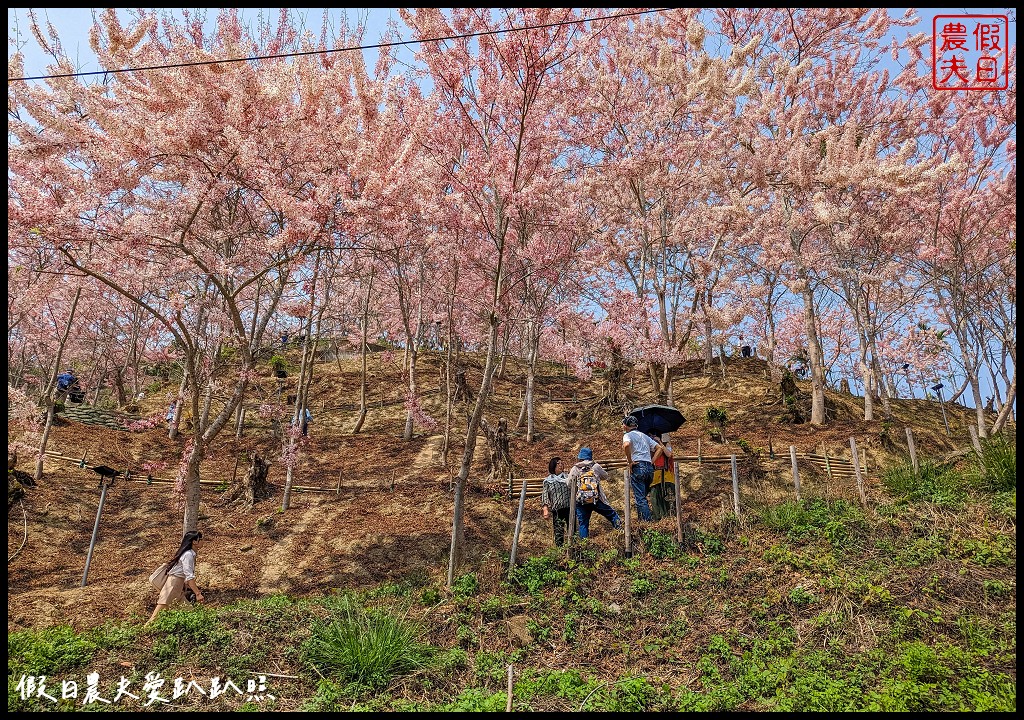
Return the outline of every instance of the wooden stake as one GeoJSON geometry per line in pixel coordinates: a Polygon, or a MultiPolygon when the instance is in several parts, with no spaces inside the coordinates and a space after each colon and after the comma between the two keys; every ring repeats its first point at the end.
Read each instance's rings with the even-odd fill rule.
{"type": "Polygon", "coordinates": [[[524,477],[521,489],[517,517],[515,527],[512,547],[510,555],[509,572],[510,577],[516,565],[516,559],[518,544],[522,523],[525,505],[527,483],[527,479],[524,477]]]}
{"type": "Polygon", "coordinates": [[[731,457],[732,482],[733,490],[733,506],[735,515],[738,521],[740,518],[739,494],[738,473],[736,455],[734,453],[731,457]]]}
{"type": "Polygon", "coordinates": [[[677,542],[681,544],[683,542],[681,512],[681,500],[680,479],[677,462],[673,462],[673,469],[675,481],[675,500],[676,514],[677,536],[677,542]]]}
{"type": "Polygon", "coordinates": [[[566,542],[566,552],[568,554],[576,535],[577,528],[576,501],[578,484],[578,479],[573,479],[569,484],[570,503],[569,508],[569,522],[568,526],[569,532],[566,542]]]}
{"type": "Polygon", "coordinates": [[[800,491],[800,484],[799,473],[797,463],[797,458],[795,446],[790,445],[790,451],[793,479],[795,490],[796,498],[798,502],[801,500],[800,491]]]}
{"type": "Polygon", "coordinates": [[[623,468],[624,490],[624,524],[625,546],[625,555],[627,558],[632,557],[631,526],[631,496],[630,469],[628,464],[623,468]]]}
{"type": "Polygon", "coordinates": [[[916,449],[911,428],[907,427],[905,430],[907,439],[908,448],[910,455],[912,465],[915,475],[919,475],[919,465],[916,453],[916,449]]]}
{"type": "Polygon", "coordinates": [[[853,464],[855,469],[857,485],[861,503],[865,508],[867,505],[867,500],[863,485],[863,479],[861,471],[861,466],[855,439],[851,436],[850,443],[853,464]]]}

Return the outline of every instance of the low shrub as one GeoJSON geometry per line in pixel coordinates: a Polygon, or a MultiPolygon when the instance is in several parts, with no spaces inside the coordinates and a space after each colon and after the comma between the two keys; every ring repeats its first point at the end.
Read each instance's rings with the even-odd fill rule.
{"type": "Polygon", "coordinates": [[[420,640],[423,631],[414,624],[385,612],[367,611],[347,597],[337,604],[338,609],[333,619],[317,622],[313,625],[311,638],[305,643],[303,650],[306,661],[319,672],[331,674],[344,681],[375,689],[384,688],[394,677],[424,666],[432,655],[432,649],[420,640]]]}

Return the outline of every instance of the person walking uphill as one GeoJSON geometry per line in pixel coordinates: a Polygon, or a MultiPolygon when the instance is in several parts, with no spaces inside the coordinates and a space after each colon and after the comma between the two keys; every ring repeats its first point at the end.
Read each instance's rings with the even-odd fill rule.
{"type": "Polygon", "coordinates": [[[569,487],[577,487],[576,512],[580,539],[589,537],[589,522],[592,514],[596,511],[607,519],[616,530],[622,526],[620,517],[608,502],[602,483],[610,477],[602,466],[594,461],[591,448],[585,447],[578,452],[578,461],[571,469],[568,477],[569,487]]]}
{"type": "Polygon", "coordinates": [[[559,547],[563,546],[569,522],[569,510],[570,500],[568,480],[562,469],[562,459],[556,456],[551,458],[548,466],[549,474],[543,481],[541,500],[543,515],[546,520],[550,516],[552,520],[555,545],[559,547]]]}
{"type": "Polygon", "coordinates": [[[630,475],[630,487],[634,496],[638,515],[641,520],[652,521],[652,515],[647,496],[653,480],[654,471],[653,458],[656,452],[665,453],[665,448],[660,442],[637,430],[638,422],[636,417],[629,415],[623,419],[622,425],[624,432],[622,439],[622,444],[630,475]]]}
{"type": "Polygon", "coordinates": [[[67,367],[63,373],[58,376],[56,386],[56,391],[54,395],[56,401],[62,404],[69,395],[77,389],[80,389],[79,380],[71,367],[67,367]]]}
{"type": "Polygon", "coordinates": [[[192,530],[185,533],[178,550],[175,554],[165,565],[167,573],[153,612],[146,625],[152,623],[160,612],[167,608],[171,602],[184,598],[186,587],[194,594],[197,601],[202,602],[205,598],[195,582],[195,566],[197,554],[194,548],[195,543],[203,540],[201,531],[192,530]]]}

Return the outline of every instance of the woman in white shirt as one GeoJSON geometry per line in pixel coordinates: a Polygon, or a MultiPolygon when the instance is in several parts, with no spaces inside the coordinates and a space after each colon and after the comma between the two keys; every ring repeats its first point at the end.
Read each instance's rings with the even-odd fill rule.
{"type": "Polygon", "coordinates": [[[147,624],[151,623],[161,611],[167,608],[171,602],[184,598],[184,590],[187,586],[195,595],[196,600],[202,602],[204,598],[195,581],[195,572],[196,552],[194,548],[195,543],[202,540],[202,535],[200,531],[193,530],[185,533],[178,551],[165,565],[169,568],[154,610],[147,624]]]}

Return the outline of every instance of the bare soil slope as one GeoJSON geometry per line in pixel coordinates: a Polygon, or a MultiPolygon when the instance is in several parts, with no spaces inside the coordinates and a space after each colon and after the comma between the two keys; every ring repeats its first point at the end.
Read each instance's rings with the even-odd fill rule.
{"type": "MultiPolygon", "coordinates": [[[[217,604],[278,593],[313,594],[336,588],[364,588],[412,576],[442,582],[447,570],[453,500],[452,483],[462,451],[462,438],[454,431],[447,465],[440,456],[445,411],[437,357],[427,355],[421,362],[421,387],[441,389],[425,399],[425,409],[440,422],[438,428],[403,442],[404,410],[401,403],[388,403],[402,394],[400,366],[389,355],[374,355],[369,380],[371,409],[362,433],[351,435],[360,383],[357,360],[341,360],[317,365],[313,393],[314,420],[296,475],[298,489],[287,512],[280,511],[284,469],[279,459],[280,443],[265,423],[252,419],[240,440],[226,430],[203,467],[203,478],[223,485],[204,485],[201,528],[210,540],[200,550],[199,579],[209,602],[217,604]],[[250,451],[258,451],[273,460],[269,480],[277,485],[275,496],[249,510],[222,502],[220,492],[235,472],[243,474],[250,451]]],[[[8,631],[68,623],[79,629],[100,625],[110,619],[149,615],[155,594],[147,582],[151,570],[175,551],[182,524],[170,484],[116,481],[107,493],[86,587],[80,587],[100,496],[97,473],[65,462],[48,459],[44,479],[8,512],[8,631]]],[[[877,486],[879,469],[905,456],[905,423],[912,423],[918,453],[935,456],[968,448],[968,410],[947,406],[953,437],[946,437],[938,404],[922,401],[897,401],[893,423],[861,421],[861,399],[829,392],[830,423],[825,428],[785,422],[779,387],[770,381],[763,360],[730,360],[723,379],[719,366],[706,375],[700,363],[689,364],[674,386],[675,403],[689,420],[672,440],[678,454],[737,454],[741,459],[741,493],[751,502],[791,493],[789,446],[850,458],[849,439],[854,437],[867,456],[869,497],[877,486]],[[711,404],[728,410],[725,443],[712,443],[702,416],[711,404]],[[743,441],[756,454],[748,455],[736,441],[743,441]]],[[[552,368],[538,382],[538,438],[529,445],[523,428],[511,432],[511,453],[523,477],[543,477],[550,455],[573,458],[581,445],[593,446],[596,459],[621,457],[618,412],[610,412],[597,429],[582,429],[573,421],[580,404],[564,400],[594,396],[601,382],[582,383],[552,368]]],[[[139,473],[146,463],[164,463],[153,476],[174,477],[183,441],[168,441],[165,429],[131,432],[63,420],[54,430],[50,447],[67,456],[139,473]]],[[[517,505],[507,497],[507,482],[487,480],[486,446],[481,436],[466,506],[467,559],[461,570],[495,578],[502,573],[511,546],[517,505]]],[[[698,525],[722,513],[722,496],[732,491],[727,466],[704,466],[681,471],[684,519],[698,525]]],[[[521,406],[522,371],[510,363],[486,409],[489,421],[506,418],[512,431],[521,406]]],[[[529,501],[518,551],[521,559],[551,545],[550,529],[535,500],[529,501]]],[[[856,497],[855,488],[802,466],[803,494],[856,497]]],[[[622,544],[623,538],[598,518],[591,528],[597,542],[622,544]]],[[[643,375],[634,375],[631,390],[639,403],[651,402],[643,375]]],[[[161,391],[144,401],[143,414],[166,410],[161,391]]],[[[613,505],[622,510],[621,481],[608,488],[613,505]]],[[[278,391],[268,377],[255,396],[271,397],[278,391]]],[[[469,366],[469,387],[478,388],[479,369],[469,366]]],[[[459,405],[454,415],[464,426],[466,406],[459,405]]],[[[672,520],[662,520],[665,531],[674,531],[672,520]]]]}

